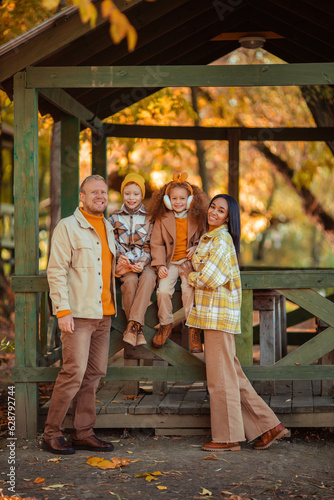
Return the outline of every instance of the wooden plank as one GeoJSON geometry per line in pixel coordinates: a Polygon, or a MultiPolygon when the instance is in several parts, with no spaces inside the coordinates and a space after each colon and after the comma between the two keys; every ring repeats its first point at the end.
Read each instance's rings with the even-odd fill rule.
{"type": "Polygon", "coordinates": [[[103,177],[106,181],[108,180],[107,167],[107,138],[101,135],[99,136],[93,136],[92,141],[92,174],[95,175],[97,174],[103,177]]]}
{"type": "Polygon", "coordinates": [[[142,138],[163,139],[198,140],[228,140],[229,132],[234,130],[239,131],[240,137],[240,141],[292,141],[323,141],[332,140],[334,132],[333,127],[319,127],[271,128],[230,127],[167,126],[156,126],[112,124],[104,123],[103,130],[106,137],[142,138]]]}
{"type": "Polygon", "coordinates": [[[169,428],[171,429],[165,428],[155,428],[155,436],[210,436],[211,431],[210,430],[210,426],[209,426],[205,428],[169,428]]]}
{"type": "Polygon", "coordinates": [[[80,147],[79,142],[79,131],[80,133],[79,121],[77,118],[63,115],[61,121],[61,217],[63,218],[72,215],[79,203],[79,151],[80,147]]]}
{"type": "Polygon", "coordinates": [[[317,413],[324,413],[330,411],[334,414],[334,399],[333,397],[323,396],[315,396],[313,400],[314,408],[314,412],[317,413]]]}
{"type": "Polygon", "coordinates": [[[271,395],[270,406],[273,411],[277,414],[286,413],[291,413],[292,403],[292,382],[275,382],[275,393],[271,395]]]}
{"type": "Polygon", "coordinates": [[[141,399],[139,403],[136,407],[135,410],[135,414],[141,415],[146,414],[150,414],[157,413],[157,409],[164,396],[163,394],[147,394],[141,399]]]}
{"type": "Polygon", "coordinates": [[[293,290],[289,289],[284,289],[279,292],[287,298],[287,299],[303,308],[310,312],[315,316],[319,318],[327,323],[331,326],[334,326],[334,303],[325,298],[315,291],[310,289],[293,290]]]}
{"type": "Polygon", "coordinates": [[[279,86],[312,85],[322,85],[334,82],[334,63],[302,63],[298,64],[277,65],[273,64],[267,65],[195,66],[191,65],[183,66],[117,66],[111,67],[107,66],[93,67],[27,67],[27,88],[141,88],[197,86],[212,87],[279,86]]]}
{"type": "Polygon", "coordinates": [[[178,414],[179,412],[180,406],[185,396],[185,391],[177,393],[169,393],[165,395],[158,407],[157,412],[163,414],[169,414],[173,413],[178,414]]]}
{"type": "Polygon", "coordinates": [[[120,382],[104,382],[98,390],[96,396],[96,414],[105,413],[106,406],[110,403],[121,390],[123,384],[120,382]]]}
{"type": "Polygon", "coordinates": [[[275,311],[273,310],[260,311],[260,365],[271,365],[275,363],[275,311]]]}
{"type": "Polygon", "coordinates": [[[239,148],[240,134],[240,130],[236,129],[229,129],[228,134],[228,192],[239,204],[239,148]]]}
{"type": "Polygon", "coordinates": [[[94,117],[93,113],[86,108],[75,99],[62,89],[39,89],[39,94],[45,98],[48,101],[56,105],[60,110],[69,115],[78,118],[79,122],[86,128],[91,128],[96,133],[103,133],[102,131],[103,123],[98,117],[94,117]]]}
{"type": "Polygon", "coordinates": [[[279,293],[283,292],[279,289],[322,288],[329,288],[334,286],[334,269],[318,270],[281,270],[253,271],[241,271],[241,278],[243,289],[276,289],[279,293]]]}
{"type": "MultiPolygon", "coordinates": [[[[334,286],[334,270],[330,269],[326,270],[290,270],[288,271],[283,269],[279,271],[275,270],[241,271],[241,277],[243,289],[247,290],[260,289],[286,289],[288,285],[295,289],[302,288],[329,288],[334,286]]],[[[11,277],[13,291],[18,292],[32,291],[37,292],[49,291],[46,277],[37,275],[17,276],[11,277]]],[[[151,322],[157,317],[157,305],[156,302],[149,306],[146,315],[146,324],[152,327],[157,326],[151,322]]],[[[314,315],[311,315],[305,319],[308,319],[314,315]]]]}
{"type": "Polygon", "coordinates": [[[317,335],[301,346],[293,351],[283,358],[276,363],[277,367],[293,365],[297,363],[300,364],[307,365],[315,362],[334,348],[334,328],[330,327],[325,330],[317,335]]]}
{"type": "Polygon", "coordinates": [[[207,398],[207,392],[206,388],[203,383],[201,384],[196,383],[188,390],[180,406],[179,413],[182,414],[197,414],[201,413],[201,408],[207,398]]]}
{"type": "MultiPolygon", "coordinates": [[[[15,271],[17,275],[32,274],[37,274],[39,267],[39,252],[38,243],[39,239],[38,222],[39,203],[38,184],[38,131],[37,92],[25,89],[25,74],[19,72],[14,78],[14,171],[15,243],[15,271]]],[[[38,310],[39,306],[36,293],[17,293],[15,297],[15,337],[16,341],[15,356],[16,367],[36,367],[38,358],[38,310]]],[[[16,384],[16,413],[21,416],[16,420],[16,437],[35,438],[37,430],[38,408],[38,386],[34,384],[24,384],[16,384]]],[[[26,382],[23,378],[22,382],[26,382]]]]}
{"type": "MultiPolygon", "coordinates": [[[[188,367],[182,368],[167,366],[169,367],[108,367],[106,376],[102,379],[103,381],[128,380],[146,380],[150,381],[155,380],[205,380],[205,372],[199,371],[197,367],[188,367]]],[[[243,369],[247,377],[251,380],[320,380],[327,379],[329,380],[334,378],[334,366],[317,365],[303,366],[275,366],[244,366],[243,369]]],[[[54,382],[60,369],[56,367],[13,367],[12,372],[12,380],[15,382],[54,382]]]]}
{"type": "Polygon", "coordinates": [[[124,415],[128,413],[129,406],[133,403],[131,399],[127,399],[125,395],[123,393],[122,387],[120,390],[115,396],[109,403],[105,405],[105,414],[119,414],[124,415]]]}
{"type": "Polygon", "coordinates": [[[312,382],[307,380],[303,381],[293,381],[293,389],[292,398],[293,402],[292,407],[292,411],[296,413],[309,413],[313,412],[313,399],[312,382]]]}
{"type": "Polygon", "coordinates": [[[241,318],[241,335],[236,335],[235,337],[237,357],[242,365],[253,365],[253,290],[243,290],[242,295],[241,318]]]}
{"type": "Polygon", "coordinates": [[[298,427],[302,428],[313,427],[334,427],[334,413],[332,410],[331,412],[321,413],[288,413],[280,415],[279,417],[282,423],[287,427],[298,427]]]}

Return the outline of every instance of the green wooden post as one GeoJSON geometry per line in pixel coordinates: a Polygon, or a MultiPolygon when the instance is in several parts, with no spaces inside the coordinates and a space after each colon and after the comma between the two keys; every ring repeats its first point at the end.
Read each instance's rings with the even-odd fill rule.
{"type": "Polygon", "coordinates": [[[63,218],[72,215],[79,202],[79,134],[80,130],[79,125],[79,121],[77,118],[63,115],[61,121],[61,217],[63,218]]]}
{"type": "Polygon", "coordinates": [[[239,360],[242,365],[253,365],[253,290],[243,290],[242,293],[241,321],[241,335],[236,335],[236,347],[237,355],[239,360]]]}
{"type": "MultiPolygon", "coordinates": [[[[39,268],[39,260],[38,242],[39,238],[38,225],[39,196],[38,189],[38,113],[37,92],[33,89],[26,89],[26,74],[22,72],[14,75],[14,166],[15,170],[14,183],[15,229],[15,269],[16,275],[37,275],[39,268]]],[[[37,293],[16,293],[15,300],[15,339],[16,367],[36,367],[38,358],[38,308],[37,293]]],[[[16,437],[32,438],[36,436],[38,419],[38,383],[16,383],[16,437]]]]}
{"type": "Polygon", "coordinates": [[[228,193],[235,198],[238,203],[239,201],[239,151],[240,129],[230,129],[228,132],[229,149],[228,172],[228,193]]]}

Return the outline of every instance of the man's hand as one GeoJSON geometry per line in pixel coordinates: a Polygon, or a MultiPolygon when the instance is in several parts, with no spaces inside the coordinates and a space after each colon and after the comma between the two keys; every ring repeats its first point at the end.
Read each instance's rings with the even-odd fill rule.
{"type": "Polygon", "coordinates": [[[126,256],[121,255],[119,258],[115,271],[118,276],[120,276],[132,271],[132,266],[129,260],[126,256]]]}
{"type": "Polygon", "coordinates": [[[74,319],[72,313],[71,313],[67,315],[58,319],[58,325],[61,332],[73,333],[74,331],[74,319]]]}
{"type": "Polygon", "coordinates": [[[168,270],[166,266],[160,266],[158,270],[158,275],[160,279],[166,278],[168,275],[168,270]]]}
{"type": "Polygon", "coordinates": [[[131,267],[133,272],[140,273],[143,271],[144,265],[144,264],[140,262],[138,262],[134,263],[131,267]]]}

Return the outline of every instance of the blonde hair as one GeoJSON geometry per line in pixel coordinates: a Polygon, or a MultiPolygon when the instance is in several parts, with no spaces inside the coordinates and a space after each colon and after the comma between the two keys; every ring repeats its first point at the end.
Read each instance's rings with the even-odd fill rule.
{"type": "Polygon", "coordinates": [[[87,177],[83,180],[80,186],[80,192],[84,193],[84,187],[86,183],[92,180],[103,181],[106,185],[108,187],[107,181],[101,176],[97,174],[95,174],[87,177]]]}

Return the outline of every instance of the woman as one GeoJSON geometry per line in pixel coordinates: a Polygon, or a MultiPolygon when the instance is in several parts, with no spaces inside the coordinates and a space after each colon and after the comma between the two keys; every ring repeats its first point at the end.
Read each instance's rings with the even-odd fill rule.
{"type": "Polygon", "coordinates": [[[220,194],[212,198],[208,211],[209,232],[203,235],[192,259],[195,272],[191,272],[188,277],[189,284],[195,288],[195,302],[187,321],[187,326],[203,329],[206,361],[207,380],[210,397],[212,441],[203,445],[203,450],[212,451],[240,451],[240,441],[251,441],[260,436],[259,441],[254,444],[253,448],[261,450],[269,447],[273,442],[287,434],[287,430],[279,421],[272,411],[255,391],[242,370],[235,353],[235,343],[234,334],[240,334],[241,282],[237,258],[240,242],[240,216],[238,204],[232,196],[220,194]]]}

